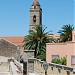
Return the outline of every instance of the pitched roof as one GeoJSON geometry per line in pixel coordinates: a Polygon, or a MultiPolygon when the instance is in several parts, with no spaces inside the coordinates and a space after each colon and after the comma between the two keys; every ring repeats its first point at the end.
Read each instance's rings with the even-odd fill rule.
{"type": "Polygon", "coordinates": [[[0,43],[0,44],[2,44],[4,43],[3,42],[13,44],[13,45],[18,46],[16,44],[9,41],[3,38],[0,38],[0,42],[1,42],[2,42],[2,43],[0,43]]]}
{"type": "MultiPolygon", "coordinates": [[[[22,46],[23,45],[23,41],[25,37],[26,36],[4,36],[0,37],[1,38],[6,40],[18,46],[22,46]]],[[[50,34],[47,35],[57,39],[61,36],[58,35],[50,34]]]]}
{"type": "Polygon", "coordinates": [[[0,37],[1,38],[9,41],[17,45],[18,46],[22,46],[23,44],[24,36],[3,36],[5,37],[0,37]]]}
{"type": "Polygon", "coordinates": [[[56,39],[60,38],[60,36],[58,35],[53,34],[49,34],[47,35],[56,39]]]}

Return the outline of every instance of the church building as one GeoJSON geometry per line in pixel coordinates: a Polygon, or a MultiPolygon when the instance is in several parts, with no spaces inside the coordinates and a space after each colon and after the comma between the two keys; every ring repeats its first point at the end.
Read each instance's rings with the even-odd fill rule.
{"type": "MultiPolygon", "coordinates": [[[[15,57],[16,59],[17,55],[17,50],[21,50],[23,45],[23,41],[25,37],[26,36],[0,36],[0,57],[3,57],[1,56],[9,58],[11,57],[15,57]]],[[[38,1],[39,0],[34,0],[34,1],[31,6],[30,11],[30,29],[29,30],[35,29],[33,28],[37,25],[42,25],[42,10],[38,1]]]]}
{"type": "MultiPolygon", "coordinates": [[[[25,36],[0,36],[0,56],[9,57],[7,58],[14,57],[16,58],[17,57],[16,53],[17,55],[17,50],[20,50],[21,51],[23,45],[23,41],[25,37],[26,38],[25,36]]],[[[39,2],[37,1],[39,0],[34,0],[34,1],[31,6],[30,9],[30,29],[28,30],[32,30],[33,29],[34,31],[34,27],[38,25],[42,25],[42,10],[39,2]]],[[[55,35],[48,35],[54,37],[55,38],[59,38],[59,36],[55,35]]]]}

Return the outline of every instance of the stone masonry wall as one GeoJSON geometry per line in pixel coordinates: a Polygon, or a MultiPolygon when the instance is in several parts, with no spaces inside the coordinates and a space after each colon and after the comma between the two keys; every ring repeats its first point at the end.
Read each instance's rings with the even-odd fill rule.
{"type": "Polygon", "coordinates": [[[29,58],[34,58],[34,50],[24,50],[23,55],[24,56],[22,56],[25,62],[28,61],[29,58]]]}
{"type": "Polygon", "coordinates": [[[0,56],[9,57],[15,57],[16,59],[16,54],[17,46],[5,40],[1,39],[0,40],[0,56]]]}
{"type": "Polygon", "coordinates": [[[24,62],[27,62],[27,72],[29,73],[33,73],[34,71],[34,61],[32,59],[34,58],[34,54],[35,50],[24,50],[23,56],[22,57],[24,60],[24,62]]]}

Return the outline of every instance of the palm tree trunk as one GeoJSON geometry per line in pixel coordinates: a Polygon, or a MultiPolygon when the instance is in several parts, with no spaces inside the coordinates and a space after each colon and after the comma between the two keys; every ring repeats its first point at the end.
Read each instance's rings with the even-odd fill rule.
{"type": "Polygon", "coordinates": [[[37,55],[37,51],[38,43],[37,41],[35,49],[34,57],[35,59],[37,55]]]}

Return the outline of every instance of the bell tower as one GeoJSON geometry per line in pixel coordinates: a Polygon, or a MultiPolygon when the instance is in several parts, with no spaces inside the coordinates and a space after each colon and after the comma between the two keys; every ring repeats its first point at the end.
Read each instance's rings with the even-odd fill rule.
{"type": "Polygon", "coordinates": [[[42,10],[38,1],[39,0],[34,0],[34,1],[30,9],[30,30],[35,29],[33,28],[37,25],[42,25],[42,10]]]}

